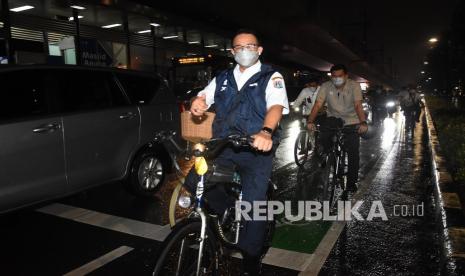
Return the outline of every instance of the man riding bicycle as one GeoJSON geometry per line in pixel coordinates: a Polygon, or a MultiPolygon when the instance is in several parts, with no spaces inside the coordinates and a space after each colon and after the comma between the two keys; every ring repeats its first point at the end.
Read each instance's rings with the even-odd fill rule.
{"type": "Polygon", "coordinates": [[[298,107],[303,106],[303,110],[302,114],[306,116],[308,116],[310,113],[317,96],[319,88],[319,84],[317,80],[318,79],[310,79],[308,83],[306,84],[304,89],[300,92],[298,96],[294,102],[294,107],[298,107]]]}
{"type": "MultiPolygon", "coordinates": [[[[348,73],[346,68],[342,63],[334,66],[330,69],[331,75],[331,80],[322,84],[315,104],[308,118],[308,129],[312,131],[316,131],[315,120],[319,111],[326,102],[327,106],[327,116],[341,119],[346,127],[358,128],[358,133],[363,135],[368,129],[366,119],[362,104],[363,97],[360,86],[358,83],[348,78],[348,73]]],[[[359,151],[360,139],[356,132],[350,132],[345,135],[345,144],[348,156],[347,191],[355,192],[357,188],[359,164],[359,151]]],[[[322,132],[319,137],[324,149],[328,149],[332,133],[322,132]]]]}
{"type": "MultiPolygon", "coordinates": [[[[417,122],[419,122],[419,120],[421,112],[421,99],[415,88],[413,86],[409,86],[408,89],[403,89],[399,94],[401,108],[404,112],[405,118],[406,116],[408,123],[411,118],[413,118],[417,122]]],[[[411,124],[407,124],[408,127],[411,124]]]]}
{"type": "MultiPolygon", "coordinates": [[[[320,88],[318,80],[315,78],[309,79],[309,81],[293,103],[294,107],[298,107],[302,106],[303,108],[302,115],[307,118],[312,109],[315,102],[320,88]]],[[[306,136],[302,135],[302,138],[300,142],[301,146],[301,150],[305,149],[305,145],[306,141],[305,140],[306,136]]],[[[317,120],[323,116],[323,114],[319,114],[317,120]]],[[[306,118],[305,118],[304,126],[306,129],[306,118]]]]}
{"type": "MultiPolygon", "coordinates": [[[[216,115],[213,124],[213,138],[223,138],[232,134],[251,135],[253,139],[253,151],[249,148],[239,149],[226,148],[213,162],[225,166],[237,166],[241,177],[243,200],[252,203],[256,201],[265,201],[269,179],[271,175],[273,157],[279,141],[278,125],[283,114],[287,114],[289,110],[286,90],[282,75],[269,66],[261,63],[259,59],[263,49],[255,33],[250,30],[239,30],[233,39],[231,51],[237,64],[234,69],[224,71],[217,75],[204,90],[202,90],[192,102],[190,111],[196,116],[201,116],[211,105],[215,104],[216,115]]],[[[240,233],[241,238],[238,245],[243,254],[243,275],[259,275],[261,258],[264,254],[263,250],[266,228],[266,221],[251,221],[246,222],[240,233]]],[[[192,170],[186,179],[186,184],[198,181],[192,170]]]]}

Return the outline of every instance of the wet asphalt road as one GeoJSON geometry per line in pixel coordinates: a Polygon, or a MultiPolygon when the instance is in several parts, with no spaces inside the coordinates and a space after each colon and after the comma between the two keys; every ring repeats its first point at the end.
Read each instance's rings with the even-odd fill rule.
{"type": "MultiPolygon", "coordinates": [[[[395,140],[392,148],[383,161],[378,163],[374,169],[378,172],[372,181],[365,181],[358,197],[368,202],[377,200],[381,200],[388,217],[388,221],[355,221],[349,222],[332,251],[323,268],[320,275],[440,275],[439,264],[439,258],[440,246],[435,224],[434,203],[429,161],[427,151],[427,135],[423,119],[417,126],[414,135],[401,131],[395,140]]],[[[370,205],[362,205],[359,211],[365,218],[370,209],[370,205]]]]}
{"type": "MultiPolygon", "coordinates": [[[[425,134],[420,125],[414,136],[404,134],[402,127],[402,117],[398,115],[393,119],[387,119],[377,138],[361,142],[361,165],[360,176],[362,185],[359,194],[364,201],[381,200],[390,220],[386,222],[350,222],[333,249],[322,270],[321,275],[435,275],[438,267],[438,245],[432,211],[428,162],[424,140],[425,134]],[[394,204],[412,205],[425,202],[424,216],[398,217],[392,215],[394,204]]],[[[104,226],[97,226],[39,212],[35,209],[56,203],[110,215],[115,218],[125,218],[161,227],[167,224],[167,204],[176,180],[172,176],[169,182],[151,199],[141,199],[128,194],[120,183],[108,184],[67,198],[33,207],[0,217],[0,243],[2,247],[0,254],[0,275],[61,275],[81,267],[119,248],[130,247],[131,251],[91,271],[91,275],[149,275],[156,255],[160,248],[160,241],[141,236],[124,234],[119,230],[105,228],[106,220],[94,218],[104,226]]],[[[272,179],[279,187],[279,199],[310,200],[315,198],[315,193],[309,188],[315,171],[311,163],[299,169],[293,162],[293,144],[299,132],[299,121],[286,118],[283,124],[282,142],[277,152],[272,179]]],[[[266,265],[264,275],[298,275],[296,271],[266,265]]],[[[360,214],[366,214],[369,210],[362,206],[360,214]]],[[[133,224],[122,224],[126,228],[132,228],[133,224]]]]}

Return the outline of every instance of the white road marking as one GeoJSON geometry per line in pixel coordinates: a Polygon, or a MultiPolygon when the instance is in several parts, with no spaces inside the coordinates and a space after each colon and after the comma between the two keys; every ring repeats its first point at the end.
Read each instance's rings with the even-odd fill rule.
{"type": "MultiPolygon", "coordinates": [[[[269,265],[290,269],[298,271],[304,271],[308,264],[313,258],[315,254],[302,253],[278,248],[270,247],[262,262],[269,265]]],[[[242,255],[238,252],[234,252],[231,256],[237,258],[242,259],[242,255]]]]}
{"type": "MultiPolygon", "coordinates": [[[[134,220],[110,215],[90,210],[58,203],[55,203],[36,210],[43,213],[60,217],[78,222],[132,235],[159,241],[163,241],[167,237],[171,230],[169,225],[162,226],[134,220]]],[[[308,262],[312,259],[313,254],[303,253],[276,248],[270,248],[267,254],[264,258],[263,262],[270,265],[301,271],[302,271],[308,266],[308,262]]]]}
{"type": "Polygon", "coordinates": [[[282,249],[272,247],[268,251],[266,255],[263,260],[263,263],[275,266],[281,267],[298,271],[304,271],[308,264],[313,258],[314,254],[303,253],[282,249]]]}
{"type": "Polygon", "coordinates": [[[66,276],[76,276],[85,275],[95,270],[124,255],[133,250],[133,248],[126,246],[122,246],[118,248],[92,261],[86,264],[67,273],[63,275],[66,276]]]}
{"type": "Polygon", "coordinates": [[[169,225],[163,226],[139,221],[115,216],[110,215],[94,211],[58,203],[55,203],[36,210],[43,213],[57,216],[63,218],[99,227],[127,234],[154,240],[163,241],[170,232],[171,230],[169,225]]]}

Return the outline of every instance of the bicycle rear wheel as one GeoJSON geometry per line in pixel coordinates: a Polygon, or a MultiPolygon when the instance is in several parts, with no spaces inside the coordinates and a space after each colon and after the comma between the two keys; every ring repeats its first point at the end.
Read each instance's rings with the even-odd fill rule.
{"type": "MultiPolygon", "coordinates": [[[[176,226],[170,234],[165,240],[162,245],[163,249],[156,263],[153,273],[154,276],[174,275],[185,276],[191,276],[196,274],[200,241],[201,222],[197,219],[187,219],[176,226]]],[[[217,247],[213,234],[207,228],[207,233],[204,246],[203,254],[202,254],[200,275],[218,275],[218,271],[219,265],[217,247]]]]}

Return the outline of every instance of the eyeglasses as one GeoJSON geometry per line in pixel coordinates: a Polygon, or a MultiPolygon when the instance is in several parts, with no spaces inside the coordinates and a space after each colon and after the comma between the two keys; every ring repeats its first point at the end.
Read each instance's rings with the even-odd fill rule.
{"type": "Polygon", "coordinates": [[[240,51],[244,49],[250,50],[254,50],[259,46],[256,44],[249,44],[245,45],[234,45],[233,48],[235,52],[240,51]]]}

